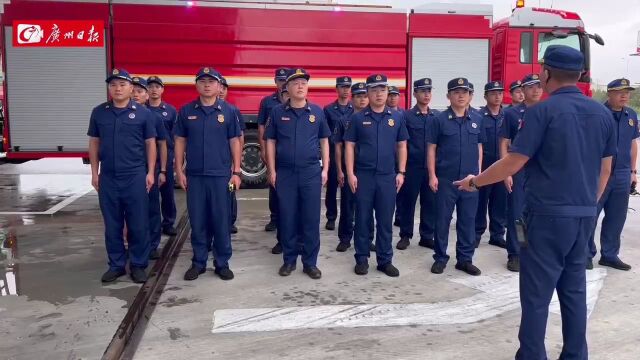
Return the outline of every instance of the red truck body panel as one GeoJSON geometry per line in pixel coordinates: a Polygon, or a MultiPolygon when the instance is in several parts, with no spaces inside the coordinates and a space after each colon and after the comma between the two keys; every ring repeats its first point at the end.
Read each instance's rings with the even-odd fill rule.
{"type": "MultiPolygon", "coordinates": [[[[387,9],[343,11],[323,10],[305,10],[300,6],[290,10],[252,8],[248,6],[227,7],[78,2],[28,0],[5,4],[0,33],[15,20],[39,19],[84,20],[91,19],[104,20],[106,28],[107,67],[121,67],[138,76],[158,75],[166,82],[165,100],[178,108],[197,97],[194,85],[195,74],[199,67],[210,66],[221,72],[228,80],[230,86],[228,100],[238,106],[244,114],[256,115],[261,98],[275,91],[273,72],[276,67],[304,67],[311,75],[309,99],[323,106],[335,99],[334,81],[337,76],[348,75],[356,81],[362,81],[371,73],[385,73],[392,84],[401,88],[401,102],[405,107],[410,104],[411,38],[438,38],[491,39],[489,79],[505,81],[505,85],[531,72],[539,71],[536,51],[533,63],[520,64],[520,37],[523,32],[533,32],[532,50],[538,49],[538,33],[550,31],[550,27],[529,27],[510,24],[509,18],[496,22],[491,28],[491,19],[483,15],[407,13],[387,9]]],[[[69,152],[12,152],[9,135],[11,108],[4,97],[5,121],[4,136],[9,158],[33,159],[45,157],[86,157],[87,153],[69,152]]],[[[557,11],[527,10],[530,16],[544,18],[548,23],[557,11]]],[[[561,21],[582,23],[578,16],[563,17],[561,21]]],[[[581,89],[590,96],[589,83],[581,83],[581,89]]],[[[507,89],[505,102],[511,101],[507,89]]],[[[11,81],[12,74],[7,74],[7,81],[11,81]]]]}

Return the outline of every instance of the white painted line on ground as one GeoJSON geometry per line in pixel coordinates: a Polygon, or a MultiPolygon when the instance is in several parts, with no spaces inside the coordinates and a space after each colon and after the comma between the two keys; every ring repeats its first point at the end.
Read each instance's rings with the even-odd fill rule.
{"type": "Polygon", "coordinates": [[[52,215],[61,210],[75,201],[88,193],[94,189],[90,187],[85,189],[80,192],[73,195],[53,206],[47,210],[42,212],[0,212],[0,215],[52,215]]]}
{"type": "MultiPolygon", "coordinates": [[[[233,309],[215,310],[213,317],[212,333],[251,332],[290,330],[316,328],[343,327],[364,327],[463,324],[473,323],[494,317],[505,312],[519,308],[518,275],[495,275],[454,279],[453,281],[480,291],[481,292],[466,298],[451,301],[435,303],[352,305],[332,305],[277,308],[233,309]]],[[[606,269],[598,268],[587,272],[587,292],[589,315],[593,309],[606,274],[606,269]]],[[[553,298],[552,309],[558,309],[557,299],[553,298]]]]}

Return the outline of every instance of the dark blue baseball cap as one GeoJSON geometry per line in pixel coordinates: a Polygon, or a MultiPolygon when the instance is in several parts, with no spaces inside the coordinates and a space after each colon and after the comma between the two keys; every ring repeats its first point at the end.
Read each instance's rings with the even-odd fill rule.
{"type": "Polygon", "coordinates": [[[450,91],[461,88],[469,90],[469,91],[473,91],[473,87],[472,86],[469,82],[467,78],[461,77],[450,80],[447,85],[448,92],[449,91],[450,91]]]}
{"type": "Polygon", "coordinates": [[[429,78],[424,78],[414,81],[413,86],[414,90],[424,89],[428,89],[428,90],[432,89],[432,80],[429,78]]]}
{"type": "Polygon", "coordinates": [[[147,82],[150,86],[151,83],[155,83],[163,87],[164,87],[164,83],[163,83],[162,79],[157,76],[151,76],[147,78],[147,82]]]}
{"type": "Polygon", "coordinates": [[[503,91],[504,89],[504,87],[501,82],[497,81],[493,81],[486,84],[485,83],[484,89],[485,93],[489,91],[493,91],[498,90],[503,91]]]}
{"type": "Polygon", "coordinates": [[[132,79],[133,86],[134,85],[136,85],[141,87],[148,91],[148,84],[147,80],[141,77],[135,76],[132,79]]]}
{"type": "Polygon", "coordinates": [[[220,81],[221,77],[220,73],[215,70],[214,68],[210,67],[203,67],[197,72],[196,77],[196,81],[204,77],[210,77],[218,81],[220,81]]]}
{"type": "Polygon", "coordinates": [[[366,94],[367,92],[367,84],[363,83],[354,83],[356,84],[351,85],[351,95],[366,94]]]}
{"type": "Polygon", "coordinates": [[[286,80],[287,83],[291,81],[299,78],[303,78],[309,81],[310,77],[311,76],[307,73],[305,69],[301,68],[296,68],[294,69],[290,69],[287,75],[286,80]]]}
{"type": "Polygon", "coordinates": [[[398,88],[399,87],[393,86],[389,86],[389,94],[393,94],[398,95],[400,94],[400,92],[398,88]]]}
{"type": "Polygon", "coordinates": [[[287,75],[290,69],[285,67],[280,67],[275,70],[275,74],[274,76],[275,80],[283,80],[283,81],[287,79],[287,75]]]}
{"type": "Polygon", "coordinates": [[[529,86],[533,85],[540,84],[540,79],[538,74],[528,74],[528,75],[524,77],[521,81],[521,85],[522,87],[529,86]]]}
{"type": "Polygon", "coordinates": [[[106,79],[107,84],[108,83],[112,80],[116,79],[120,79],[125,80],[131,82],[132,80],[130,75],[125,69],[119,68],[121,69],[115,68],[110,72],[110,73],[106,79]]]}
{"type": "Polygon", "coordinates": [[[607,86],[607,91],[626,90],[636,90],[630,84],[629,80],[625,78],[619,78],[621,79],[616,79],[610,82],[607,86]]]}
{"type": "Polygon", "coordinates": [[[336,78],[336,87],[350,87],[352,84],[352,78],[348,76],[342,76],[336,78]]]}
{"type": "Polygon", "coordinates": [[[351,86],[351,91],[352,95],[363,94],[364,94],[367,92],[366,88],[366,84],[363,82],[359,82],[354,84],[351,86]]]}
{"type": "Polygon", "coordinates": [[[373,74],[369,76],[368,76],[366,80],[366,87],[370,88],[371,87],[386,86],[384,87],[388,86],[388,80],[386,75],[382,74],[373,74]]]}
{"type": "Polygon", "coordinates": [[[511,83],[509,88],[510,92],[512,92],[517,89],[522,87],[522,81],[520,80],[516,80],[511,83]]]}
{"type": "Polygon", "coordinates": [[[546,50],[543,59],[539,62],[546,66],[560,70],[580,72],[584,71],[584,56],[580,51],[571,47],[563,45],[551,45],[546,50]]]}
{"type": "Polygon", "coordinates": [[[228,84],[226,78],[223,77],[225,76],[220,76],[220,84],[224,86],[226,88],[228,88],[228,84]]]}

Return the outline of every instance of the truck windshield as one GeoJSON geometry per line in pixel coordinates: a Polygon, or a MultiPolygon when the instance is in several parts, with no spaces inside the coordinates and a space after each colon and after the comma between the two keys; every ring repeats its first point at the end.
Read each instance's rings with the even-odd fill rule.
{"type": "Polygon", "coordinates": [[[539,33],[538,42],[538,62],[542,59],[547,48],[552,45],[565,45],[584,52],[581,48],[581,43],[579,34],[572,33],[574,34],[569,34],[564,38],[560,38],[555,36],[549,32],[544,33],[539,33]]]}

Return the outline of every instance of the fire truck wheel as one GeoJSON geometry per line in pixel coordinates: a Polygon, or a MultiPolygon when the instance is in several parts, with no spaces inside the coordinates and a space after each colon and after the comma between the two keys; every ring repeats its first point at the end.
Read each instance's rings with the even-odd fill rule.
{"type": "Polygon", "coordinates": [[[244,136],[245,142],[242,153],[241,169],[243,182],[245,186],[256,187],[260,187],[265,185],[267,180],[267,171],[266,164],[263,163],[260,156],[260,145],[258,141],[258,136],[257,129],[246,129],[244,136]]]}

